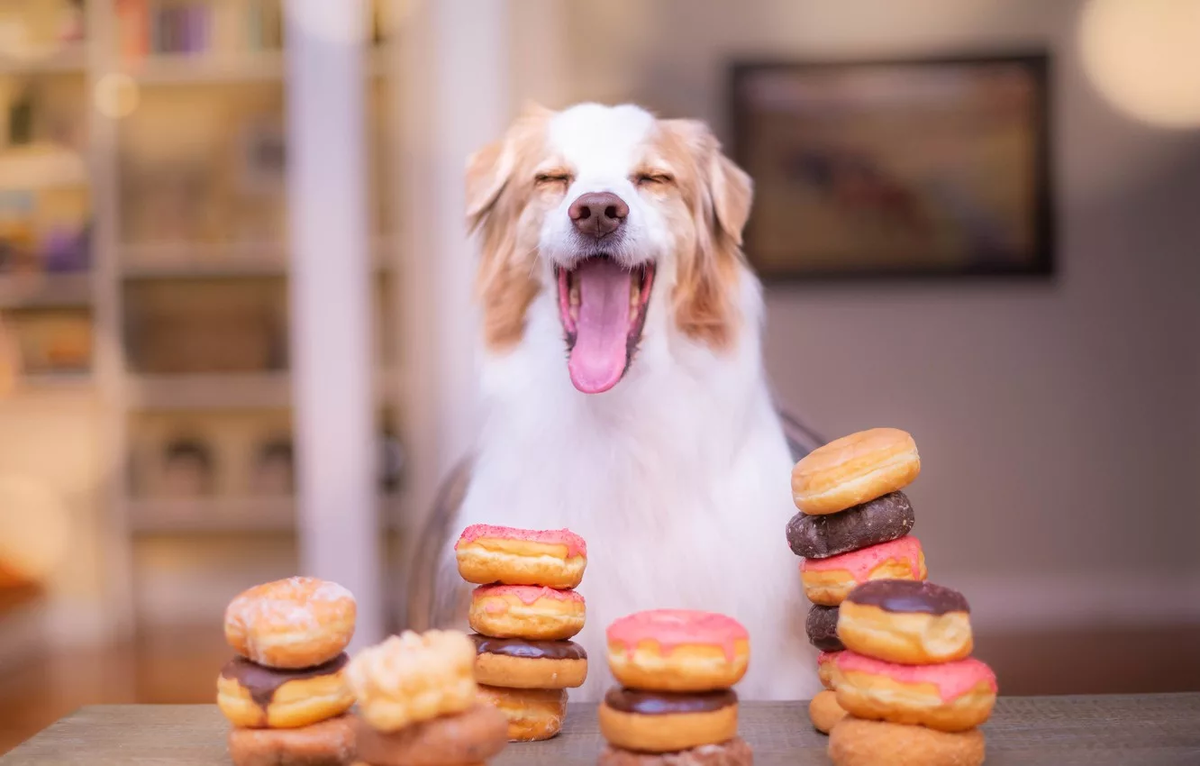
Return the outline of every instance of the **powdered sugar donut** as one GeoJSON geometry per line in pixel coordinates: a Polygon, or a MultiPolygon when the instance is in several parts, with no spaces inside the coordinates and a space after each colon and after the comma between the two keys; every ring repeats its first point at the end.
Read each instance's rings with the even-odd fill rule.
{"type": "Polygon", "coordinates": [[[225,634],[227,642],[235,651],[254,662],[264,666],[285,669],[307,668],[328,662],[343,652],[355,633],[356,601],[347,589],[335,583],[308,577],[293,577],[252,587],[233,599],[225,612],[225,634]]]}
{"type": "Polygon", "coordinates": [[[903,665],[876,660],[847,650],[838,655],[837,702],[849,713],[857,718],[883,720],[899,724],[914,724],[948,732],[964,731],[980,725],[988,719],[995,703],[997,692],[996,676],[986,664],[974,658],[932,665],[903,665]]]}
{"type": "Polygon", "coordinates": [[[521,638],[533,640],[560,640],[572,638],[583,628],[585,620],[585,600],[575,591],[529,586],[488,585],[476,588],[473,593],[468,616],[470,627],[478,633],[497,638],[521,638]]]}
{"type": "Polygon", "coordinates": [[[561,589],[576,588],[582,580],[587,561],[586,541],[568,529],[552,530],[530,530],[480,524],[467,527],[454,547],[460,575],[468,582],[479,584],[535,585],[561,589]]]}
{"type": "Polygon", "coordinates": [[[650,691],[696,692],[728,688],[740,681],[749,666],[750,647],[748,632],[739,622],[725,615],[701,611],[664,609],[639,612],[617,620],[606,631],[609,666],[614,676],[623,686],[650,691]]]}
{"type": "Polygon", "coordinates": [[[813,603],[828,606],[838,606],[857,585],[872,580],[891,579],[924,581],[927,576],[924,554],[919,539],[910,535],[896,540],[824,559],[803,559],[800,569],[806,597],[813,603]]]}

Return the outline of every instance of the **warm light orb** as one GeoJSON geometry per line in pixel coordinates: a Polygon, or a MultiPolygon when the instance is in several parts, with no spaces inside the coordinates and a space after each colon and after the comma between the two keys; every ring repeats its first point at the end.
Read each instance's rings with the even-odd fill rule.
{"type": "Polygon", "coordinates": [[[93,97],[97,110],[103,115],[112,119],[121,119],[127,117],[136,110],[140,102],[140,90],[136,82],[129,76],[117,73],[109,73],[99,78],[94,86],[93,97]]]}
{"type": "Polygon", "coordinates": [[[0,476],[0,561],[9,574],[31,583],[44,582],[60,564],[67,550],[70,531],[68,515],[63,500],[44,483],[17,476],[0,476]]]}
{"type": "Polygon", "coordinates": [[[1200,126],[1200,0],[1093,0],[1083,9],[1079,31],[1083,65],[1093,84],[1115,107],[1147,123],[1164,127],[1183,128],[1200,126]]]}
{"type": "Polygon", "coordinates": [[[11,394],[16,385],[19,374],[19,352],[15,341],[10,335],[6,333],[4,325],[0,321],[0,399],[11,394]]]}

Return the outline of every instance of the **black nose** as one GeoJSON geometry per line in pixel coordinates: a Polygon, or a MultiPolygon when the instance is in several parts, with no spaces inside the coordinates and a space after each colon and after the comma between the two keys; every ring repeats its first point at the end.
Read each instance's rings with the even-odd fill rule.
{"type": "Polygon", "coordinates": [[[621,226],[629,212],[629,207],[621,198],[609,192],[583,194],[570,205],[568,213],[576,229],[582,234],[592,236],[598,239],[615,231],[621,226]]]}

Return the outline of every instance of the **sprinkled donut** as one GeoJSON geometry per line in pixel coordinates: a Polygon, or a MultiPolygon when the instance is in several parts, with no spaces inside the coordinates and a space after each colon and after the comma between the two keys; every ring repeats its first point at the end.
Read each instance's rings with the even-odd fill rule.
{"type": "Polygon", "coordinates": [[[839,605],[855,587],[867,581],[883,579],[925,580],[927,576],[924,554],[919,540],[914,536],[906,536],[896,540],[824,559],[803,559],[800,569],[806,597],[815,604],[830,606],[839,605]]]}
{"type": "Polygon", "coordinates": [[[904,665],[880,661],[846,650],[838,656],[837,702],[851,715],[863,719],[882,720],[894,723],[920,725],[946,732],[966,731],[983,723],[989,718],[997,696],[996,676],[986,664],[974,658],[932,665],[904,665]]]}
{"type": "Polygon", "coordinates": [[[487,585],[478,587],[473,591],[468,617],[470,627],[478,633],[496,638],[520,638],[542,641],[564,640],[575,636],[584,626],[586,610],[584,598],[576,591],[530,586],[487,585]]]}
{"type": "Polygon", "coordinates": [[[617,681],[625,686],[644,690],[673,692],[718,690],[734,686],[745,674],[749,665],[750,645],[748,632],[739,622],[725,615],[709,612],[685,610],[651,610],[631,614],[612,623],[606,633],[609,665],[617,681]]]}
{"type": "Polygon", "coordinates": [[[581,583],[587,563],[586,542],[578,535],[566,529],[552,530],[533,530],[479,524],[466,527],[454,547],[459,571],[465,581],[477,584],[536,585],[562,589],[573,589],[581,583]]]}

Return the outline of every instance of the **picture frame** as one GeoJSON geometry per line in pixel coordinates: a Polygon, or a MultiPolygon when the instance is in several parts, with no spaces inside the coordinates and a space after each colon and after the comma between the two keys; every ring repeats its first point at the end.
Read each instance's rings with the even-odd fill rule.
{"type": "Polygon", "coordinates": [[[755,202],[744,234],[748,260],[765,282],[845,279],[1010,276],[1047,278],[1055,273],[1054,217],[1051,151],[1051,57],[1042,51],[998,55],[826,62],[779,61],[735,62],[731,68],[732,157],[755,181],[755,202]]]}

